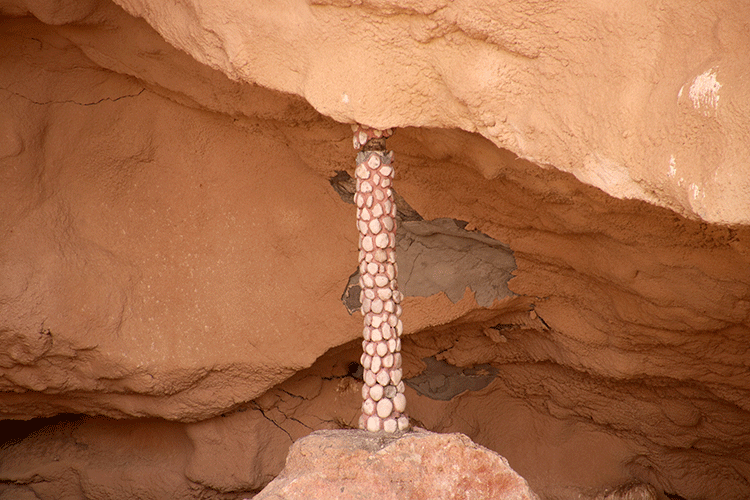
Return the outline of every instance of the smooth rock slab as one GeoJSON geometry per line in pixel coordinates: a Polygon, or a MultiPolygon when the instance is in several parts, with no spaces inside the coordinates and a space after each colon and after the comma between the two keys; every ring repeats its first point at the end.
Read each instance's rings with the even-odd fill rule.
{"type": "Polygon", "coordinates": [[[355,430],[328,430],[315,432],[299,440],[291,447],[285,467],[281,474],[256,496],[253,500],[366,499],[461,499],[538,500],[537,496],[530,490],[526,480],[513,471],[505,458],[473,442],[463,434],[438,434],[420,430],[398,436],[355,430]]]}

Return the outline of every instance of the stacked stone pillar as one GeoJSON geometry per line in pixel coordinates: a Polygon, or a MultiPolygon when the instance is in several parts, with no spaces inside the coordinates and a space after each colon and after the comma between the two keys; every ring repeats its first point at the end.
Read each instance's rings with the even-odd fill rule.
{"type": "Polygon", "coordinates": [[[385,149],[385,140],[391,133],[391,129],[383,131],[354,125],[354,147],[361,150],[357,155],[355,203],[357,207],[357,225],[359,232],[359,267],[361,294],[361,309],[364,319],[362,364],[364,368],[364,376],[362,414],[359,423],[360,427],[373,432],[382,431],[389,433],[407,430],[410,424],[405,413],[406,403],[402,378],[401,337],[403,327],[400,318],[402,296],[397,287],[397,268],[395,251],[396,237],[396,208],[391,187],[394,173],[392,164],[393,153],[385,149]]]}

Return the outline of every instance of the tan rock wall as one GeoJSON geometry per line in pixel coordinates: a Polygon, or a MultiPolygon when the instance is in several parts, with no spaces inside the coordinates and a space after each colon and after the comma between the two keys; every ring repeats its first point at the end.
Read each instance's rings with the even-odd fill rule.
{"type": "Polygon", "coordinates": [[[743,76],[750,59],[746,48],[750,41],[746,24],[750,6],[734,1],[645,4],[615,4],[584,0],[572,2],[398,2],[296,1],[270,8],[266,3],[218,4],[197,0],[175,4],[144,0],[122,0],[117,2],[133,15],[144,18],[169,42],[234,79],[301,95],[320,112],[341,122],[360,122],[381,128],[411,126],[457,128],[479,133],[499,146],[537,163],[568,172],[616,197],[645,200],[709,222],[749,223],[750,215],[748,108],[750,85],[743,76]]]}
{"type": "MultiPolygon", "coordinates": [[[[539,493],[550,498],[591,498],[634,480],[685,498],[748,496],[750,407],[747,348],[750,338],[750,231],[747,226],[702,222],[681,216],[698,214],[708,221],[747,222],[747,138],[741,20],[745,6],[719,2],[636,12],[580,3],[521,4],[420,6],[291,4],[275,14],[249,5],[228,14],[217,6],[188,5],[178,17],[168,4],[127,4],[159,30],[110,3],[2,4],[0,13],[40,18],[3,17],[0,29],[0,414],[5,419],[73,413],[133,419],[120,422],[74,417],[5,445],[0,453],[0,499],[30,495],[35,470],[53,485],[78,488],[83,498],[106,498],[110,491],[179,491],[178,499],[252,493],[277,473],[289,442],[315,429],[351,425],[358,413],[359,383],[346,373],[358,356],[361,321],[340,300],[356,266],[354,211],[329,180],[354,165],[348,121],[401,126],[387,144],[396,153],[396,190],[420,218],[462,220],[486,247],[454,246],[441,232],[411,264],[415,291],[404,302],[406,377],[424,376],[443,387],[422,358],[434,356],[459,370],[489,363],[497,375],[490,384],[441,402],[409,389],[410,415],[433,431],[460,431],[505,456],[539,493]],[[141,485],[139,467],[121,483],[92,466],[115,441],[111,467],[130,453],[128,435],[157,436],[163,431],[171,472],[141,485]],[[72,431],[92,448],[85,454],[69,439],[63,449],[76,473],[49,462],[45,446],[72,431]],[[478,280],[476,263],[488,246],[511,249],[491,278],[478,280]],[[220,452],[246,460],[253,473],[208,464],[220,452]],[[377,69],[378,93],[357,77],[364,56],[377,69]],[[199,441],[205,456],[189,451],[199,441]]],[[[37,488],[38,498],[55,497],[37,488]]]]}

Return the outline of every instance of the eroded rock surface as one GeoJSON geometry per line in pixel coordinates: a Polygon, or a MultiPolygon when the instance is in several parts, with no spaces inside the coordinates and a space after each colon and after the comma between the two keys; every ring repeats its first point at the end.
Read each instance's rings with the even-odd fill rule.
{"type": "MultiPolygon", "coordinates": [[[[322,0],[311,2],[296,0],[271,10],[264,2],[244,2],[242,6],[222,7],[200,0],[173,5],[156,0],[117,0],[129,13],[146,19],[170,43],[233,78],[300,95],[322,113],[341,122],[358,122],[381,128],[409,126],[455,128],[478,133],[523,158],[566,171],[616,197],[641,199],[713,222],[750,223],[750,126],[750,85],[744,75],[750,60],[750,33],[746,28],[750,5],[730,0],[707,2],[671,0],[658,4],[614,4],[585,0],[557,2],[459,1],[435,0],[426,2],[322,0]]],[[[483,173],[490,178],[500,173],[491,167],[483,173]]]]}
{"type": "Polygon", "coordinates": [[[293,3],[275,13],[247,3],[227,17],[224,5],[128,3],[159,30],[109,1],[1,4],[0,84],[0,417],[13,420],[77,413],[24,435],[12,421],[0,422],[0,494],[7,498],[49,498],[62,487],[74,498],[138,497],[219,498],[255,493],[276,474],[291,442],[315,430],[355,425],[361,396],[356,378],[361,318],[340,301],[357,260],[354,209],[331,184],[331,179],[354,166],[348,121],[400,127],[388,143],[396,155],[395,189],[411,210],[404,220],[432,239],[407,281],[416,285],[403,302],[405,376],[435,390],[407,391],[409,416],[429,431],[462,432],[477,443],[502,454],[545,500],[591,499],[617,495],[655,495],[657,499],[750,498],[750,230],[747,225],[748,82],[741,78],[747,56],[746,6],[728,2],[664,3],[657,13],[640,6],[592,6],[585,2],[422,5],[293,3]],[[366,93],[353,76],[367,53],[388,94],[366,93]],[[487,364],[489,377],[473,390],[453,390],[487,364]],[[114,478],[110,472],[129,460],[134,471],[114,478]],[[423,359],[441,363],[440,382],[423,359]],[[168,462],[165,474],[153,474],[152,464],[168,462]],[[133,443],[143,443],[144,454],[134,458],[133,443]],[[220,468],[205,457],[224,454],[220,468]],[[293,94],[249,84],[244,78],[293,94]],[[447,401],[433,397],[448,387],[447,401]]]}
{"type": "Polygon", "coordinates": [[[465,436],[457,434],[435,434],[420,430],[393,437],[356,430],[318,431],[298,441],[291,447],[285,468],[279,476],[254,498],[258,500],[282,500],[375,498],[387,500],[406,499],[463,499],[538,500],[524,479],[515,473],[504,458],[472,442],[465,436]]]}
{"type": "Polygon", "coordinates": [[[0,449],[0,500],[34,499],[39,500],[80,499],[93,500],[145,500],[207,498],[234,498],[255,494],[283,469],[284,456],[276,450],[286,449],[291,443],[287,434],[267,419],[257,410],[248,409],[233,414],[231,418],[221,416],[193,424],[185,424],[154,419],[132,420],[115,420],[103,417],[71,416],[6,426],[4,436],[15,435],[17,439],[5,441],[0,449]]]}

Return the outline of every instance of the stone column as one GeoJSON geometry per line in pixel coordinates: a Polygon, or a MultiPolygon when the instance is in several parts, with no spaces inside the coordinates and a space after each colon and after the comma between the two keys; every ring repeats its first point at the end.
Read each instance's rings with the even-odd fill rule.
{"type": "Polygon", "coordinates": [[[403,327],[400,318],[402,296],[397,287],[397,267],[395,255],[396,231],[396,209],[391,188],[394,173],[392,164],[393,152],[386,151],[385,140],[391,133],[390,129],[383,131],[354,125],[354,147],[361,150],[357,155],[355,203],[357,207],[357,226],[359,230],[359,266],[361,293],[361,309],[364,319],[362,364],[364,368],[363,403],[359,426],[372,432],[383,431],[390,433],[407,430],[409,426],[408,418],[405,413],[406,403],[402,378],[401,337],[403,327]]]}

